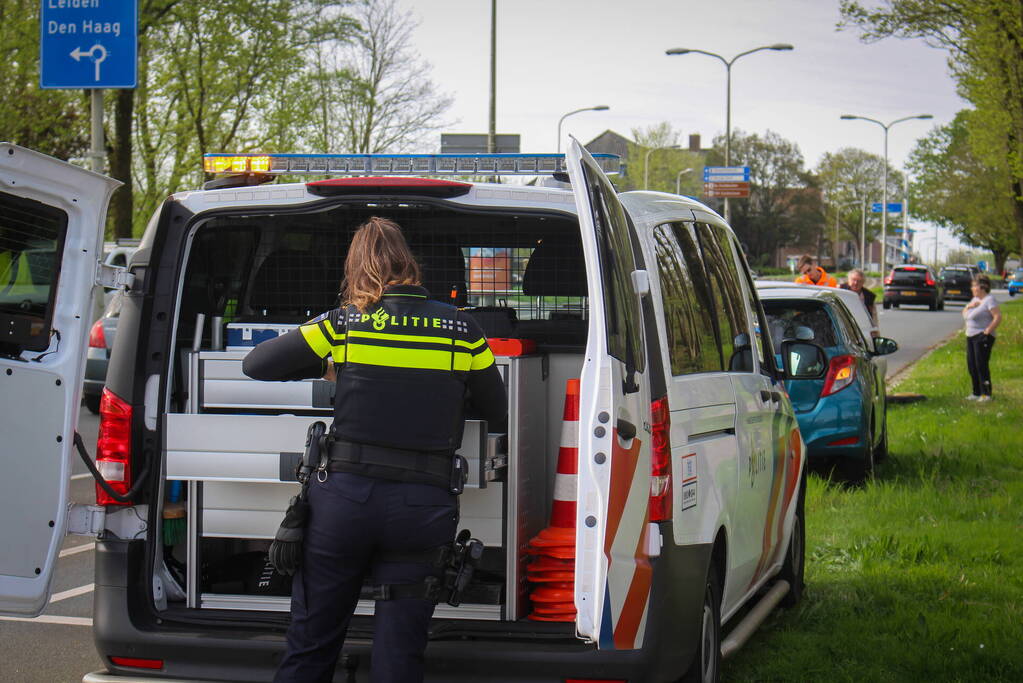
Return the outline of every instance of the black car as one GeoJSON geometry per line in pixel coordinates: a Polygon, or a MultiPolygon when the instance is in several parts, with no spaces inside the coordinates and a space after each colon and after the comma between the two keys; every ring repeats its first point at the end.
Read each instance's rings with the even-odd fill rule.
{"type": "Polygon", "coordinates": [[[939,276],[944,292],[944,299],[952,301],[962,301],[967,302],[972,299],[971,285],[975,274],[968,266],[950,265],[941,270],[939,276]]]}
{"type": "Polygon", "coordinates": [[[931,311],[944,309],[944,297],[943,288],[940,282],[936,281],[928,267],[921,265],[900,265],[894,267],[884,281],[883,308],[888,309],[893,306],[898,307],[902,304],[912,304],[927,305],[931,311]]]}

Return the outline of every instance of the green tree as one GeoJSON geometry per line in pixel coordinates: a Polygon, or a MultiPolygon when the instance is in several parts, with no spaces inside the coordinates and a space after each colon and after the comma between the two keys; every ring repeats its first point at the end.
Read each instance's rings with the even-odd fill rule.
{"type": "Polygon", "coordinates": [[[1006,165],[1008,169],[1008,190],[1014,200],[1013,209],[1015,240],[1023,250],[1023,11],[1018,0],[886,0],[878,7],[867,7],[856,0],[841,0],[842,26],[854,25],[860,29],[864,40],[871,41],[891,37],[924,39],[928,44],[948,51],[950,69],[957,83],[960,94],[974,105],[975,113],[970,115],[969,140],[977,156],[993,168],[1006,165]]]}
{"type": "Polygon", "coordinates": [[[61,90],[43,90],[39,88],[39,15],[41,3],[36,0],[1,0],[0,5],[0,82],[4,83],[6,95],[0,99],[0,138],[63,159],[83,159],[89,149],[89,110],[88,99],[81,91],[61,90]]]}
{"type": "Polygon", "coordinates": [[[650,189],[674,194],[677,188],[682,195],[699,196],[702,191],[702,169],[704,165],[703,155],[684,149],[671,149],[678,146],[681,135],[667,121],[644,128],[635,128],[630,131],[635,142],[629,142],[627,173],[615,179],[615,184],[622,190],[650,189]],[[648,179],[650,188],[644,188],[644,183],[648,179]],[[645,166],[649,160],[649,175],[645,166]]]}
{"type": "Polygon", "coordinates": [[[1011,185],[1008,163],[992,167],[978,157],[969,141],[969,124],[974,112],[961,110],[950,124],[936,127],[916,144],[907,163],[914,179],[911,185],[913,215],[950,229],[968,244],[992,251],[995,261],[995,272],[1001,272],[1007,257],[1019,248],[1015,234],[1014,199],[1009,189],[1011,185]]]}
{"type": "MultiPolygon", "coordinates": [[[[884,160],[880,155],[873,154],[861,149],[849,147],[826,153],[818,164],[816,174],[825,202],[824,208],[827,225],[825,232],[829,242],[834,242],[834,226],[837,218],[839,229],[839,239],[847,238],[853,241],[859,249],[862,220],[860,200],[865,199],[868,205],[881,201],[884,160]]],[[[903,174],[888,166],[888,198],[900,197],[903,193],[903,174]]],[[[864,231],[867,244],[880,237],[881,220],[879,214],[868,213],[864,231]]],[[[834,243],[831,251],[834,255],[834,243]]]]}
{"type": "MultiPolygon", "coordinates": [[[[731,226],[746,250],[750,260],[759,265],[768,264],[779,245],[804,243],[820,232],[823,218],[820,189],[812,176],[805,172],[803,157],[797,144],[769,130],[763,135],[732,130],[731,159],[733,165],[750,166],[750,198],[731,200],[731,226]]],[[[722,135],[714,139],[714,149],[723,150],[725,141],[722,135]]]]}

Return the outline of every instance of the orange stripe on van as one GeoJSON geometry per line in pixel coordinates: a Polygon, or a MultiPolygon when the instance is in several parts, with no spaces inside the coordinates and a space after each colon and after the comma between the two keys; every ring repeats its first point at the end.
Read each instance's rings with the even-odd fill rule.
{"type": "Polygon", "coordinates": [[[634,649],[640,625],[648,605],[652,582],[652,569],[646,549],[648,547],[649,515],[645,515],[643,526],[635,552],[636,569],[629,587],[623,607],[614,631],[614,640],[616,649],[634,649]]]}

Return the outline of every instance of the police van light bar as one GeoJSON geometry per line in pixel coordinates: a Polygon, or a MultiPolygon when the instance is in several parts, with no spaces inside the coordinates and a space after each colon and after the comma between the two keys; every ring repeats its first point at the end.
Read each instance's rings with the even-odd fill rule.
{"type": "MultiPolygon", "coordinates": [[[[418,154],[399,155],[379,154],[216,154],[204,154],[204,171],[211,174],[234,173],[261,173],[273,175],[504,175],[549,175],[565,172],[565,156],[561,154],[418,154]]],[[[620,156],[611,154],[592,154],[594,159],[606,174],[620,173],[620,156]]]]}

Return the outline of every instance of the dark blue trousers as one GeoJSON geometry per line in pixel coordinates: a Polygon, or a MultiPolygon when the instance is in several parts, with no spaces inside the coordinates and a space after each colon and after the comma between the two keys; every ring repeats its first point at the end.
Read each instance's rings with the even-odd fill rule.
{"type": "MultiPolygon", "coordinates": [[[[378,584],[418,584],[434,570],[428,564],[384,562],[375,559],[379,551],[422,551],[452,542],[458,522],[457,498],[440,487],[372,479],[348,473],[330,473],[325,483],[313,480],[309,488],[311,511],[305,537],[302,565],[294,577],[291,608],[292,621],[287,633],[287,650],[274,679],[276,683],[293,682],[309,683],[330,681],[365,577],[378,584]]],[[[371,668],[373,683],[411,683],[423,680],[423,657],[427,642],[427,628],[435,606],[425,599],[401,599],[376,602],[371,668]]]]}

